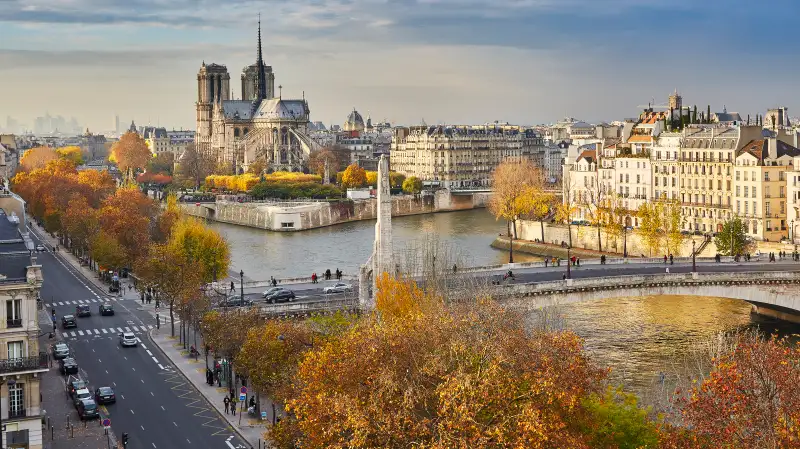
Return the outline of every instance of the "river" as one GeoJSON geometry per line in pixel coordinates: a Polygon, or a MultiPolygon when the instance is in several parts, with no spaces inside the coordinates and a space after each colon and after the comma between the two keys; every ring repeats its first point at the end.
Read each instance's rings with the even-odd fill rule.
{"type": "MultiPolygon", "coordinates": [[[[791,334],[800,332],[800,326],[778,322],[750,315],[750,306],[746,302],[726,299],[685,296],[620,298],[563,306],[558,311],[566,328],[573,330],[584,339],[587,350],[598,363],[611,368],[611,380],[643,394],[660,378],[659,373],[674,369],[696,341],[726,332],[759,326],[765,333],[791,334]]],[[[303,276],[339,268],[347,274],[355,274],[359,265],[366,261],[372,249],[374,238],[374,221],[362,221],[295,233],[272,232],[220,223],[208,223],[226,237],[231,246],[232,271],[243,270],[248,278],[262,280],[274,276],[278,278],[303,276]]],[[[496,221],[485,209],[393,218],[395,254],[402,255],[405,250],[435,240],[466,267],[507,262],[508,253],[488,246],[499,233],[506,231],[505,223],[496,221]]],[[[515,261],[540,260],[535,257],[517,253],[515,261]]]]}

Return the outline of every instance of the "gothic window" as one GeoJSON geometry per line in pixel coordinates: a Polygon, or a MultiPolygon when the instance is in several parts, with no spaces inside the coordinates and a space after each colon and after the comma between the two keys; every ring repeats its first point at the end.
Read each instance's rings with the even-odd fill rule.
{"type": "Polygon", "coordinates": [[[243,133],[244,137],[245,136],[248,134],[249,130],[248,128],[244,128],[243,133]]]}
{"type": "Polygon", "coordinates": [[[289,143],[288,131],[289,130],[285,127],[281,129],[281,144],[286,145],[289,143]]]}
{"type": "Polygon", "coordinates": [[[239,128],[235,128],[234,131],[234,137],[236,138],[240,137],[240,132],[239,128]]]}

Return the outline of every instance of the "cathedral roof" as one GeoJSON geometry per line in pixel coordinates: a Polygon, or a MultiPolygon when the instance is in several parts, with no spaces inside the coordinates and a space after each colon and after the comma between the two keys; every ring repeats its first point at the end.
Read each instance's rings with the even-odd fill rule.
{"type": "Polygon", "coordinates": [[[358,113],[354,108],[353,110],[348,116],[346,123],[347,124],[364,126],[364,121],[360,113],[358,113]]]}
{"type": "Polygon", "coordinates": [[[286,119],[291,120],[307,118],[306,103],[302,100],[283,100],[279,98],[274,98],[262,101],[255,114],[255,118],[278,119],[286,119]]]}
{"type": "Polygon", "coordinates": [[[252,103],[251,101],[243,100],[224,100],[222,104],[223,113],[226,119],[251,120],[252,103]]]}

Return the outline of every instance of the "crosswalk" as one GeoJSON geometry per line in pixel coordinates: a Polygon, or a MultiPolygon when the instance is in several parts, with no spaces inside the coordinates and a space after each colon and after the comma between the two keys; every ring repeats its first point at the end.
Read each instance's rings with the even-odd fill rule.
{"type": "Polygon", "coordinates": [[[125,332],[145,332],[154,328],[154,325],[142,325],[140,326],[114,327],[95,329],[82,329],[70,331],[64,331],[63,334],[66,337],[75,337],[101,335],[116,335],[125,332]]]}
{"type": "Polygon", "coordinates": [[[99,298],[94,298],[82,300],[62,301],[54,301],[50,304],[56,306],[77,305],[86,305],[94,303],[98,304],[115,301],[122,301],[121,298],[110,297],[105,299],[99,298]]]}

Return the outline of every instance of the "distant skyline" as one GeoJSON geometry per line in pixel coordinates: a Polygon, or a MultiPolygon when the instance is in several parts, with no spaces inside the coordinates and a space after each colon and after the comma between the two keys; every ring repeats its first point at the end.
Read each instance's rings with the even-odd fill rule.
{"type": "Polygon", "coordinates": [[[209,0],[72,0],[64,3],[47,0],[4,0],[0,2],[0,127],[8,115],[32,128],[35,117],[49,114],[75,118],[84,126],[99,132],[111,130],[114,116],[119,114],[123,130],[130,124],[124,117],[169,127],[195,128],[196,75],[202,61],[227,65],[235,98],[240,96],[240,70],[256,60],[256,13],[262,13],[265,61],[273,67],[285,98],[308,98],[312,120],[341,125],[353,107],[374,120],[400,124],[437,123],[480,123],[497,120],[521,124],[553,123],[566,115],[593,122],[637,116],[640,104],[661,103],[677,87],[687,103],[755,115],[771,107],[787,106],[792,116],[800,110],[793,31],[800,4],[791,0],[757,3],[741,0],[698,2],[687,0],[495,0],[491,2],[475,0],[233,0],[220,3],[209,0]]]}

